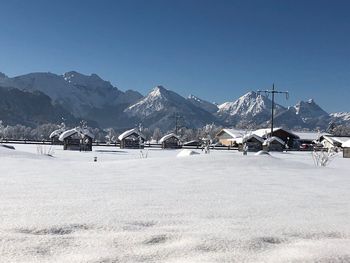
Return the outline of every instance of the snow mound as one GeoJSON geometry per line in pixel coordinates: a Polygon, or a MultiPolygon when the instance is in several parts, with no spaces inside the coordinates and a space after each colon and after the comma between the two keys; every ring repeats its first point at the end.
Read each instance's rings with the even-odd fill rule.
{"type": "Polygon", "coordinates": [[[185,157],[195,155],[201,154],[197,152],[192,150],[186,149],[184,149],[180,151],[177,155],[177,157],[185,157]]]}
{"type": "Polygon", "coordinates": [[[15,147],[11,145],[9,145],[1,144],[0,147],[9,148],[7,149],[15,150],[15,147]]]}
{"type": "Polygon", "coordinates": [[[266,151],[262,150],[257,152],[253,155],[271,155],[266,151]]]}

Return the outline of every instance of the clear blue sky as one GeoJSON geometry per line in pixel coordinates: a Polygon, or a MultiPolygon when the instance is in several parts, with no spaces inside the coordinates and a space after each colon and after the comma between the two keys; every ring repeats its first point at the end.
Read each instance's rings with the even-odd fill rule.
{"type": "MultiPolygon", "coordinates": [[[[255,1],[155,0],[129,0],[121,1],[94,0],[53,1],[41,0],[0,0],[0,70],[10,76],[34,72],[50,72],[61,74],[67,71],[74,70],[87,74],[96,73],[122,90],[135,89],[145,94],[154,86],[160,84],[185,96],[190,93],[211,101],[222,102],[234,99],[248,91],[269,88],[274,81],[278,89],[291,91],[290,99],[286,104],[292,104],[301,99],[313,98],[327,111],[350,111],[350,1],[297,0],[283,1],[259,0],[255,1]]],[[[277,101],[285,105],[284,98],[280,97],[277,101]]]]}

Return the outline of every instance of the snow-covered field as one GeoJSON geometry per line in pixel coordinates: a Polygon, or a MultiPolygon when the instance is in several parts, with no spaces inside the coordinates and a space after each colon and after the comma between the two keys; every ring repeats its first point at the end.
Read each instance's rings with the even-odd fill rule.
{"type": "Polygon", "coordinates": [[[315,167],[310,153],[275,153],[270,156],[244,156],[234,151],[213,151],[208,155],[201,154],[184,157],[176,157],[179,151],[149,149],[147,159],[141,159],[138,150],[123,150],[111,147],[95,147],[93,152],[85,153],[81,152],[63,151],[61,146],[55,147],[54,157],[38,155],[36,146],[15,144],[16,150],[10,150],[0,146],[0,262],[84,262],[99,263],[124,262],[350,262],[350,159],[343,159],[340,155],[326,168],[315,167]],[[98,162],[92,162],[96,155],[98,162]]]}

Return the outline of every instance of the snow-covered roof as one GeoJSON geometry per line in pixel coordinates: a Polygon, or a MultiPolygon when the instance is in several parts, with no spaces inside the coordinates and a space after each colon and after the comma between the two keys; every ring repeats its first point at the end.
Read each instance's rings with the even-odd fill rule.
{"type": "Polygon", "coordinates": [[[263,143],[263,145],[267,145],[267,144],[272,142],[275,141],[279,142],[280,144],[285,145],[285,142],[281,139],[275,136],[271,137],[270,137],[266,139],[263,143]]]}
{"type": "Polygon", "coordinates": [[[264,141],[265,140],[261,137],[253,133],[251,134],[245,135],[242,139],[242,141],[243,143],[247,141],[252,138],[254,138],[263,143],[264,141]]]}
{"type": "Polygon", "coordinates": [[[64,141],[64,139],[76,133],[78,133],[82,138],[86,136],[92,138],[94,138],[94,135],[87,129],[81,129],[80,127],[76,127],[76,128],[71,129],[64,132],[59,136],[59,140],[62,141],[64,141]]]}
{"type": "Polygon", "coordinates": [[[346,142],[350,139],[350,137],[345,137],[347,136],[342,137],[334,136],[325,135],[321,137],[323,137],[323,138],[333,144],[336,143],[342,144],[346,142]]]}
{"type": "Polygon", "coordinates": [[[174,133],[169,133],[171,134],[168,134],[162,137],[159,141],[159,143],[162,143],[168,139],[172,137],[174,137],[178,139],[179,141],[179,137],[174,133]]]}
{"type": "Polygon", "coordinates": [[[311,132],[295,132],[293,133],[297,135],[301,138],[299,139],[308,140],[316,140],[320,138],[322,136],[327,135],[331,135],[327,133],[311,132]]]}
{"type": "Polygon", "coordinates": [[[141,138],[145,139],[145,137],[142,133],[141,134],[137,128],[133,128],[133,129],[128,130],[119,135],[118,138],[120,140],[122,140],[134,133],[135,133],[139,136],[141,136],[141,138]]]}
{"type": "Polygon", "coordinates": [[[63,130],[62,129],[58,129],[54,131],[50,134],[49,139],[50,137],[50,139],[56,136],[60,136],[63,132],[63,130]]]}
{"type": "Polygon", "coordinates": [[[249,140],[249,139],[254,138],[255,138],[262,143],[264,142],[264,139],[259,136],[255,135],[257,134],[249,133],[251,134],[247,134],[242,137],[230,139],[227,140],[230,141],[234,142],[238,144],[242,144],[249,140]]]}
{"type": "Polygon", "coordinates": [[[343,147],[348,148],[350,148],[350,139],[348,140],[347,141],[342,143],[342,147],[345,148],[343,147]]]}
{"type": "Polygon", "coordinates": [[[87,129],[83,129],[82,131],[82,135],[83,133],[84,135],[89,137],[93,139],[95,137],[94,134],[87,129]]]}
{"type": "MultiPolygon", "coordinates": [[[[253,131],[253,133],[261,137],[265,137],[269,135],[270,135],[271,131],[271,129],[269,128],[263,128],[265,129],[260,129],[253,131]]],[[[289,133],[290,134],[296,137],[297,138],[298,138],[300,137],[296,134],[286,130],[282,128],[273,128],[273,132],[275,132],[281,130],[282,130],[289,133]]]]}
{"type": "Polygon", "coordinates": [[[227,133],[227,134],[233,138],[237,138],[242,137],[242,133],[234,129],[223,129],[219,132],[218,132],[216,136],[217,136],[223,132],[227,133]]]}

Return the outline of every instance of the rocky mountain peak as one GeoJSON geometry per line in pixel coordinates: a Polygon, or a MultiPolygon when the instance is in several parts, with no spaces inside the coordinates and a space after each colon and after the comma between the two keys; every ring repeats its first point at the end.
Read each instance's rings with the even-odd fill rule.
{"type": "Polygon", "coordinates": [[[301,116],[303,118],[313,118],[323,116],[328,116],[329,114],[320,107],[313,99],[310,99],[306,101],[300,101],[295,105],[296,113],[297,114],[301,116]]]}

